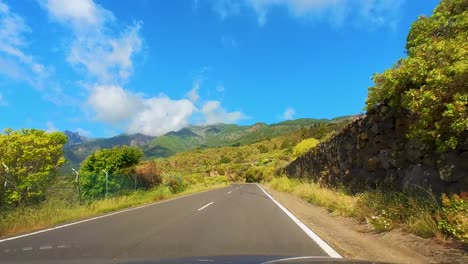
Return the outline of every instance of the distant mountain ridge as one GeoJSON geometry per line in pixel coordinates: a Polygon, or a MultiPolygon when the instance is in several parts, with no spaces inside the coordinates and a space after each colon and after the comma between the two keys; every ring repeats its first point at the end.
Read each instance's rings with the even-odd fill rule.
{"type": "Polygon", "coordinates": [[[65,132],[71,141],[64,147],[65,158],[70,162],[66,168],[72,165],[76,167],[90,154],[98,149],[109,148],[124,145],[135,146],[142,149],[146,158],[150,158],[167,157],[183,151],[198,148],[202,148],[239,145],[248,144],[288,134],[307,127],[320,126],[321,124],[336,123],[351,119],[355,116],[345,116],[337,119],[318,119],[306,118],[294,120],[289,120],[274,124],[257,123],[249,126],[243,126],[232,124],[222,124],[203,126],[190,126],[177,131],[172,131],[161,136],[155,137],[138,134],[129,135],[123,134],[109,138],[101,138],[91,139],[81,136],[75,132],[67,131],[65,132]]]}
{"type": "Polygon", "coordinates": [[[88,138],[79,134],[78,132],[74,132],[67,130],[63,131],[63,132],[68,138],[66,145],[70,146],[73,145],[78,145],[88,141],[88,138]]]}

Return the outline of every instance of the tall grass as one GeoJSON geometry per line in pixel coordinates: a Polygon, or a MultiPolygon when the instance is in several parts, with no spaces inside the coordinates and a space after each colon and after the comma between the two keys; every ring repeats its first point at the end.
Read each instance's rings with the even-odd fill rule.
{"type": "Polygon", "coordinates": [[[427,237],[445,238],[448,234],[445,230],[456,230],[454,237],[462,242],[466,242],[468,212],[466,199],[455,196],[443,204],[439,203],[432,193],[418,187],[410,193],[386,192],[371,190],[355,195],[349,194],[343,190],[320,187],[318,184],[285,177],[279,177],[272,180],[268,183],[271,188],[295,195],[309,202],[326,208],[338,215],[353,217],[367,224],[369,228],[378,232],[386,231],[399,227],[422,237],[427,237]],[[445,213],[449,211],[451,214],[445,213]]]}
{"type": "Polygon", "coordinates": [[[149,191],[137,191],[130,194],[91,202],[85,205],[72,204],[63,200],[54,200],[43,203],[39,205],[12,209],[4,212],[0,212],[0,236],[9,235],[21,232],[30,231],[65,222],[93,216],[147,203],[202,191],[226,186],[226,183],[217,183],[212,185],[203,184],[191,185],[183,191],[175,194],[171,192],[167,186],[160,186],[149,191]]]}

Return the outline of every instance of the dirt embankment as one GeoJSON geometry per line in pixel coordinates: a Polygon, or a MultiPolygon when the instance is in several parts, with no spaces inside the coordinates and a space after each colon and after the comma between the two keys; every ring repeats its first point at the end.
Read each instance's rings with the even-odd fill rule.
{"type": "Polygon", "coordinates": [[[272,189],[267,186],[263,186],[269,193],[308,226],[339,253],[346,258],[379,261],[397,263],[468,263],[468,252],[462,249],[457,249],[431,239],[426,239],[398,230],[393,230],[389,232],[377,234],[366,231],[365,226],[357,222],[355,219],[342,217],[333,215],[323,208],[309,203],[293,195],[277,191],[272,189]]]}

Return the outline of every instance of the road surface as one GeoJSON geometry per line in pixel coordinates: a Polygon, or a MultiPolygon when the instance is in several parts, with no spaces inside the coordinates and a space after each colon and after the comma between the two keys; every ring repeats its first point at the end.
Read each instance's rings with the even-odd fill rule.
{"type": "Polygon", "coordinates": [[[116,213],[106,216],[85,221],[80,221],[38,233],[8,238],[0,238],[0,263],[101,263],[105,262],[116,263],[137,260],[158,260],[179,257],[233,255],[315,256],[339,256],[297,219],[293,219],[273,199],[256,184],[236,184],[228,187],[182,197],[116,213]]]}

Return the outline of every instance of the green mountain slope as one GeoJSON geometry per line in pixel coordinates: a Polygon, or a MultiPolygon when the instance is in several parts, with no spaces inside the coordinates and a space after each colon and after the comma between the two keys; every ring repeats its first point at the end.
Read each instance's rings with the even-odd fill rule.
{"type": "Polygon", "coordinates": [[[233,124],[221,124],[205,126],[192,126],[157,137],[152,137],[139,134],[131,135],[127,135],[123,134],[112,138],[90,139],[81,144],[66,146],[64,149],[66,158],[69,162],[61,171],[70,171],[71,166],[78,167],[81,162],[90,154],[98,149],[107,148],[124,145],[139,146],[144,152],[147,159],[172,156],[177,153],[198,148],[204,148],[245,145],[280,136],[286,135],[305,128],[315,127],[345,121],[353,116],[348,116],[333,120],[323,119],[311,119],[307,118],[287,121],[269,125],[260,122],[250,126],[241,126],[233,124]]]}

